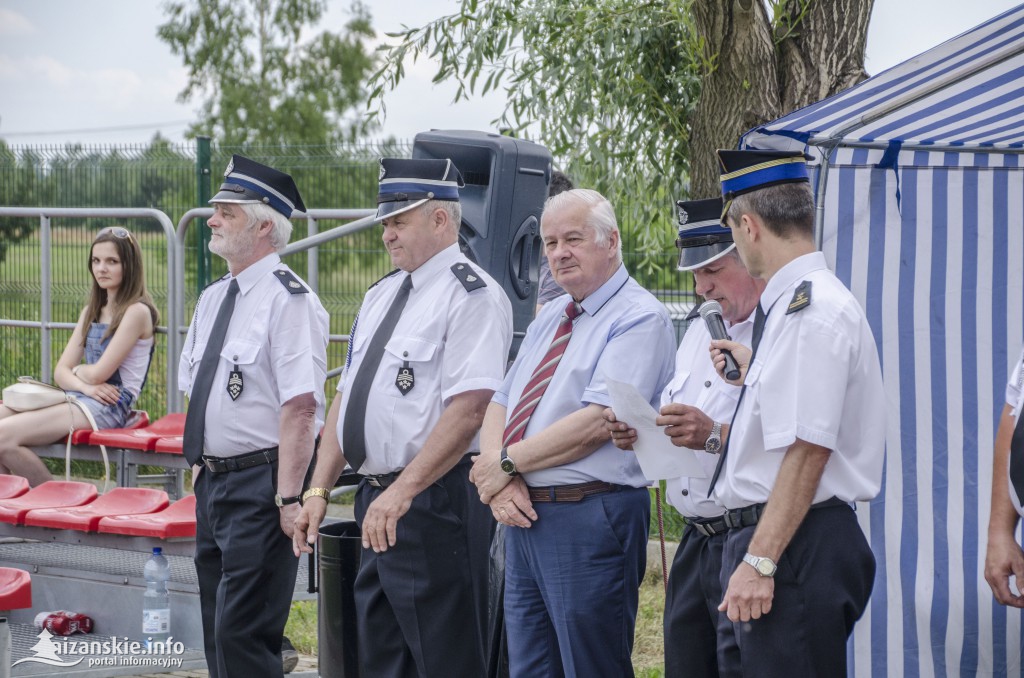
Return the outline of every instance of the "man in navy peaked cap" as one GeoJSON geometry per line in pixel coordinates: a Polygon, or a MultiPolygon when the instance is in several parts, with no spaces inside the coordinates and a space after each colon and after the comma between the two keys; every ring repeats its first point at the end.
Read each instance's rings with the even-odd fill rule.
{"type": "Polygon", "coordinates": [[[194,471],[197,524],[195,564],[198,577],[207,665],[213,678],[282,676],[281,647],[298,565],[290,544],[305,477],[314,453],[314,439],[324,420],[328,315],[316,295],[281,259],[278,252],[287,245],[293,227],[288,217],[305,207],[290,175],[235,154],[227,168],[220,191],[210,200],[216,210],[207,223],[211,230],[210,251],[226,260],[229,273],[202,291],[179,363],[179,388],[190,396],[182,448],[194,471]]]}
{"type": "MultiPolygon", "coordinates": [[[[858,301],[831,271],[814,241],[814,204],[803,154],[777,151],[719,151],[725,223],[730,227],[738,252],[750,274],[767,282],[755,314],[751,348],[721,339],[711,345],[732,351],[743,373],[736,411],[711,482],[712,497],[726,509],[727,534],[722,565],[723,601],[719,608],[733,624],[721,627],[719,642],[737,642],[741,664],[722,667],[732,676],[846,676],[846,642],[869,599],[876,563],[853,510],[853,502],[871,500],[880,490],[885,440],[885,399],[875,341],[858,301]]],[[[715,350],[715,362],[720,374],[725,358],[715,350]]]]}
{"type": "Polygon", "coordinates": [[[348,359],[327,419],[321,453],[294,538],[295,553],[309,551],[325,513],[327,493],[347,463],[362,476],[356,495],[355,515],[362,532],[363,551],[355,586],[361,675],[382,678],[484,675],[488,552],[494,523],[468,482],[472,454],[479,450],[478,433],[488,401],[501,383],[512,338],[512,307],[500,285],[459,252],[461,174],[450,160],[385,158],[381,160],[378,210],[383,242],[396,269],[370,287],[351,330],[348,359]]]}
{"type": "MultiPolygon", "coordinates": [[[[738,647],[733,639],[723,635],[721,645],[717,636],[719,626],[730,622],[718,609],[723,591],[721,584],[722,554],[729,528],[724,519],[725,508],[708,494],[709,485],[741,388],[726,382],[717,374],[708,352],[711,336],[697,306],[688,317],[690,323],[675,355],[675,376],[662,392],[659,423],[675,445],[693,450],[704,469],[705,478],[681,477],[667,482],[666,498],[687,521],[671,569],[664,614],[665,675],[669,678],[738,678],[738,673],[726,670],[739,664],[738,647]]],[[[696,293],[708,301],[718,303],[729,335],[740,344],[750,345],[755,310],[765,282],[751,277],[738,257],[730,229],[721,223],[723,200],[718,196],[714,199],[678,201],[678,270],[693,272],[696,293]]],[[[638,435],[627,422],[619,421],[611,408],[605,411],[606,425],[619,449],[631,449],[638,435]]]]}
{"type": "Polygon", "coordinates": [[[226,203],[245,204],[266,204],[289,219],[295,211],[305,211],[305,206],[291,176],[274,168],[258,163],[243,156],[234,154],[224,174],[224,180],[217,194],[209,200],[210,204],[226,203]]]}

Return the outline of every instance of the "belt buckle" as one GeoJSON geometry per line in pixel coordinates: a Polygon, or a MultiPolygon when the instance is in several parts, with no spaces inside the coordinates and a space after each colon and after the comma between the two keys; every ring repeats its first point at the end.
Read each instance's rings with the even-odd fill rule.
{"type": "Polygon", "coordinates": [[[710,537],[714,535],[713,529],[712,531],[709,526],[703,523],[694,521],[690,523],[695,527],[695,529],[705,536],[710,537]]]}
{"type": "Polygon", "coordinates": [[[742,526],[742,518],[738,511],[734,510],[730,510],[723,515],[723,519],[726,525],[730,529],[734,529],[742,526]]]}
{"type": "Polygon", "coordinates": [[[383,488],[378,478],[375,476],[367,475],[369,476],[365,476],[368,484],[373,487],[378,489],[383,488]]]}

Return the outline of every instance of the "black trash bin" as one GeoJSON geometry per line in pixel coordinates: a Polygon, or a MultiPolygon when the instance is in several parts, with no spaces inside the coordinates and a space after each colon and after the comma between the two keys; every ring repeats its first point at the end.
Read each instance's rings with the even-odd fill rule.
{"type": "Polygon", "coordinates": [[[356,521],[340,521],[322,526],[319,532],[318,650],[319,674],[321,678],[361,678],[358,664],[356,610],[354,598],[354,586],[361,555],[361,533],[356,521]]]}

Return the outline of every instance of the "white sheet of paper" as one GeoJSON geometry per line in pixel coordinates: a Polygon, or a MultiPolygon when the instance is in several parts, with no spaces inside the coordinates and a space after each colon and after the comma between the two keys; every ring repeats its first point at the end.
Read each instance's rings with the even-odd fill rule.
{"type": "Polygon", "coordinates": [[[628,423],[637,433],[637,439],[633,447],[642,470],[646,478],[651,481],[681,477],[702,478],[707,477],[702,465],[692,450],[673,445],[670,438],[664,433],[664,428],[655,424],[657,412],[632,384],[606,379],[608,390],[617,419],[628,423]]]}

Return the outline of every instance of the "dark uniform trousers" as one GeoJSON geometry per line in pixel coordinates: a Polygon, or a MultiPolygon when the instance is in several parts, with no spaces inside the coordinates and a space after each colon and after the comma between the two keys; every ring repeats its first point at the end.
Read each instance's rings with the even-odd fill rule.
{"type": "MultiPolygon", "coordinates": [[[[730,631],[738,644],[741,663],[739,670],[745,678],[840,678],[847,675],[847,640],[869,600],[875,573],[875,558],[849,505],[834,505],[810,510],[778,562],[772,606],[769,613],[756,621],[732,623],[722,629],[730,631]]],[[[722,582],[723,590],[745,554],[757,526],[729,530],[723,555],[722,582]]],[[[738,670],[734,665],[730,667],[730,676],[738,670]]]]}
{"type": "MultiPolygon", "coordinates": [[[[368,678],[407,678],[484,677],[489,549],[495,523],[488,508],[480,500],[468,477],[471,466],[467,459],[414,498],[408,512],[398,521],[396,545],[381,553],[363,548],[354,590],[359,627],[359,659],[362,675],[368,678]]],[[[354,512],[360,528],[370,503],[385,490],[370,486],[364,479],[357,490],[354,512]]]]}
{"type": "Polygon", "coordinates": [[[280,648],[296,580],[298,560],[293,554],[291,543],[280,528],[280,511],[274,503],[277,462],[237,471],[214,473],[203,469],[195,486],[197,502],[197,539],[195,561],[200,590],[205,652],[211,678],[248,678],[279,677],[283,675],[280,648]]]}
{"type": "Polygon", "coordinates": [[[689,524],[684,530],[671,567],[664,616],[665,676],[669,678],[740,678],[738,671],[731,673],[718,667],[739,667],[738,648],[731,633],[731,624],[726,615],[717,609],[723,598],[721,581],[723,552],[727,533],[706,536],[689,524]],[[728,633],[718,637],[719,625],[728,625],[728,633]]]}

